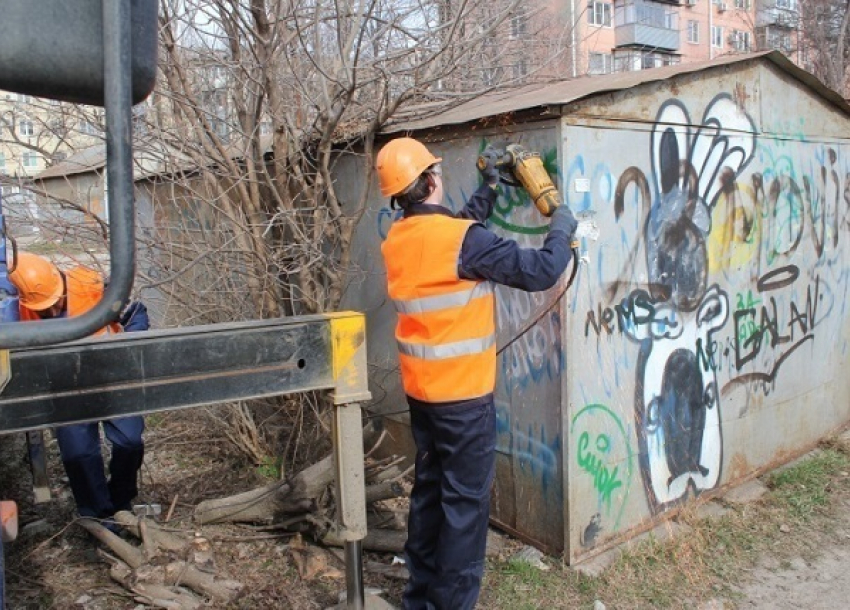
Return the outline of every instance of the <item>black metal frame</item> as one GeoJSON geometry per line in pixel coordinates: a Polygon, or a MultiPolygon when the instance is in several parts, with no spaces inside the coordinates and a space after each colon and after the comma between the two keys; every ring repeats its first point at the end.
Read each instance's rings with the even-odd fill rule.
{"type": "Polygon", "coordinates": [[[11,351],[11,379],[0,395],[0,433],[35,429],[73,423],[173,409],[334,387],[330,319],[318,316],[170,329],[96,337],[60,345],[11,351]]]}
{"type": "Polygon", "coordinates": [[[78,317],[67,319],[45,321],[37,325],[10,323],[0,324],[0,349],[50,345],[74,340],[90,335],[116,319],[129,297],[134,278],[135,256],[135,209],[133,196],[132,143],[131,0],[103,0],[104,65],[107,156],[107,174],[109,187],[110,253],[110,282],[101,300],[93,309],[78,317]]]}

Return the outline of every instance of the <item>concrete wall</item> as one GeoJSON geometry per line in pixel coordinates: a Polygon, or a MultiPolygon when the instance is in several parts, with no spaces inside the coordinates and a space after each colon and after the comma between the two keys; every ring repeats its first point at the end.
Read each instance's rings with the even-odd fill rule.
{"type": "MultiPolygon", "coordinates": [[[[517,141],[542,152],[573,210],[593,215],[600,238],[582,240],[583,263],[573,288],[559,301],[559,288],[535,296],[507,289],[497,291],[500,347],[540,316],[538,324],[500,354],[497,399],[499,415],[498,477],[493,499],[493,520],[549,551],[562,551],[572,561],[656,520],[683,502],[787,460],[850,419],[849,382],[844,374],[850,329],[845,317],[848,264],[848,207],[850,203],[850,151],[840,138],[850,127],[848,118],[767,62],[747,62],[593,98],[566,108],[560,122],[506,125],[495,131],[458,128],[430,143],[443,158],[449,204],[457,209],[478,183],[473,161],[485,142],[517,141]]],[[[394,312],[386,297],[379,247],[395,215],[373,189],[372,205],[360,225],[355,249],[359,275],[348,291],[345,306],[367,311],[374,410],[399,414],[387,423],[397,443],[405,444],[404,401],[399,386],[393,336],[394,312]]],[[[521,193],[507,188],[489,225],[495,231],[530,246],[540,245],[546,224],[521,193]]],[[[357,184],[356,162],[339,174],[357,184]]]]}

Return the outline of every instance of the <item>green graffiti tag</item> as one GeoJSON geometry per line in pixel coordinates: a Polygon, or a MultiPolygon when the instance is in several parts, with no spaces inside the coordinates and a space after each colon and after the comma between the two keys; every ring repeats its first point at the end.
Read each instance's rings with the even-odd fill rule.
{"type": "Polygon", "coordinates": [[[601,513],[600,519],[604,521],[611,520],[606,527],[603,523],[598,524],[612,532],[617,530],[624,512],[630,489],[634,470],[633,455],[628,434],[618,415],[605,405],[599,404],[588,404],[576,413],[572,419],[570,430],[571,443],[574,448],[573,460],[580,470],[591,477],[598,504],[592,511],[601,513]]]}
{"type": "Polygon", "coordinates": [[[605,504],[608,511],[610,511],[612,491],[622,486],[622,482],[618,478],[619,465],[610,470],[605,464],[604,460],[611,447],[610,438],[605,434],[599,434],[596,439],[595,450],[590,447],[590,434],[585,431],[580,435],[577,458],[579,466],[592,476],[594,480],[594,486],[605,504]]]}
{"type": "MultiPolygon", "coordinates": [[[[738,335],[743,344],[748,344],[750,339],[754,336],[762,333],[762,328],[754,321],[753,317],[741,318],[738,323],[738,335]]],[[[755,311],[757,305],[761,303],[761,299],[755,298],[749,289],[746,295],[739,293],[736,296],[736,311],[755,311]]]]}

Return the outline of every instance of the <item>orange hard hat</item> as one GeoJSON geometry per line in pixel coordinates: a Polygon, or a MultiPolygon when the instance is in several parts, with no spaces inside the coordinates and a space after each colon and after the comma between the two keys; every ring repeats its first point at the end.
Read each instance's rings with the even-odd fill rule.
{"type": "Polygon", "coordinates": [[[54,305],[64,293],[64,284],[61,274],[56,266],[48,260],[41,256],[25,252],[19,252],[16,258],[14,271],[9,274],[9,279],[16,287],[20,294],[20,304],[32,311],[39,311],[47,309],[54,305]]]}
{"type": "Polygon", "coordinates": [[[430,166],[440,162],[441,158],[434,157],[422,143],[412,138],[404,137],[392,140],[383,147],[378,154],[376,164],[381,192],[384,197],[389,197],[401,194],[430,166]]]}

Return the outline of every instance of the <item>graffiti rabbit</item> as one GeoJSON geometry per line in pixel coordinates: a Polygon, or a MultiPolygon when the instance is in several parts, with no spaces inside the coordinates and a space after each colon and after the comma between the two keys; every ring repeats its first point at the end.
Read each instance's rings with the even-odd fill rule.
{"type": "MultiPolygon", "coordinates": [[[[728,321],[728,296],[715,284],[708,287],[708,254],[706,242],[711,229],[711,212],[724,182],[734,180],[753,157],[755,146],[754,123],[730,97],[724,94],[711,101],[699,126],[694,126],[684,105],[676,99],[665,103],[659,110],[651,137],[653,193],[644,192],[645,201],[653,197],[643,228],[648,282],[647,289],[637,289],[628,297],[635,311],[649,312],[639,324],[636,316],[625,331],[640,347],[636,373],[635,407],[641,471],[651,509],[657,513],[684,497],[690,487],[695,495],[718,484],[722,460],[722,439],[718,385],[715,373],[704,355],[713,334],[728,321]]],[[[631,179],[647,192],[650,186],[627,171],[622,178],[631,179]]],[[[617,191],[622,193],[626,185],[620,184],[617,191]]]]}

